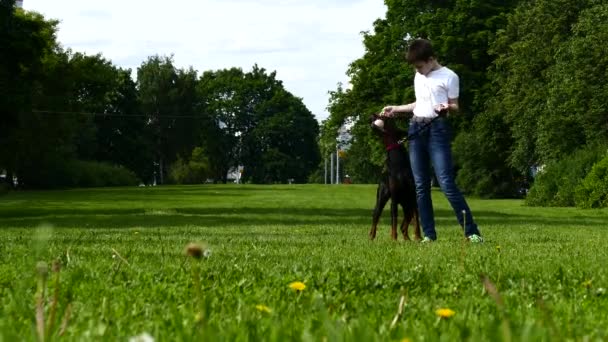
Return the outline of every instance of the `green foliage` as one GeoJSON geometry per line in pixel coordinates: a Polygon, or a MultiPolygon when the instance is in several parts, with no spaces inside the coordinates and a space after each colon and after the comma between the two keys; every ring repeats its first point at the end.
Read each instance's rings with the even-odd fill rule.
{"type": "Polygon", "coordinates": [[[170,168],[170,172],[169,174],[172,181],[177,184],[202,184],[210,176],[209,165],[209,159],[206,153],[202,147],[196,147],[192,152],[189,160],[184,160],[180,157],[170,168]]]}
{"type": "Polygon", "coordinates": [[[575,192],[577,188],[589,173],[595,163],[605,155],[605,147],[593,147],[579,150],[557,161],[549,163],[538,173],[530,190],[526,198],[525,203],[531,206],[573,206],[576,204],[575,197],[575,192]]]}
{"type": "Polygon", "coordinates": [[[299,183],[306,182],[309,174],[315,169],[319,162],[318,125],[312,114],[297,97],[285,90],[281,81],[276,79],[276,72],[267,73],[266,70],[255,65],[251,72],[244,73],[241,69],[236,68],[204,72],[200,79],[198,91],[206,105],[206,109],[215,120],[213,127],[209,130],[205,141],[208,145],[211,167],[217,178],[225,181],[226,173],[230,167],[244,166],[243,181],[258,183],[287,183],[290,178],[299,183]]]}
{"type": "MultiPolygon", "coordinates": [[[[564,58],[562,62],[556,62],[573,36],[573,28],[579,19],[581,12],[590,7],[595,1],[544,0],[540,1],[522,1],[509,17],[508,25],[500,31],[491,51],[497,56],[492,71],[492,93],[496,95],[492,100],[491,110],[497,115],[502,115],[511,130],[513,142],[508,163],[524,175],[532,165],[544,164],[576,149],[587,143],[579,124],[585,121],[586,114],[569,111],[574,107],[587,108],[586,100],[566,93],[562,89],[573,84],[567,81],[564,87],[559,85],[578,73],[579,68],[590,68],[583,61],[577,62],[564,58]],[[564,65],[556,70],[556,63],[564,65]]],[[[598,21],[596,25],[606,25],[598,21]]]]}
{"type": "Polygon", "coordinates": [[[197,107],[198,99],[196,91],[197,79],[196,71],[192,69],[185,70],[176,68],[173,64],[173,57],[155,55],[148,58],[137,70],[137,94],[142,111],[146,117],[149,139],[153,147],[154,159],[158,166],[159,183],[163,183],[169,167],[176,160],[179,155],[188,155],[195,146],[199,145],[198,139],[202,133],[204,125],[209,122],[208,116],[197,107]]]}
{"type": "Polygon", "coordinates": [[[139,180],[133,172],[121,166],[112,165],[104,162],[90,161],[74,160],[65,164],[65,169],[63,174],[58,174],[56,179],[50,180],[53,184],[53,187],[97,187],[120,186],[134,186],[139,184],[139,180]]]}
{"type": "Polygon", "coordinates": [[[546,164],[545,172],[538,177],[526,201],[532,205],[574,205],[574,189],[589,169],[595,158],[574,157],[571,152],[588,146],[603,145],[607,140],[608,124],[602,104],[607,94],[603,81],[608,64],[601,42],[607,34],[606,6],[593,1],[560,1],[522,1],[508,17],[508,23],[498,34],[491,50],[495,57],[494,65],[490,70],[491,80],[486,91],[493,95],[486,102],[487,110],[476,117],[471,132],[465,133],[455,141],[456,155],[461,167],[458,178],[464,189],[481,195],[504,196],[527,183],[528,170],[535,165],[546,164]],[[582,158],[581,163],[572,161],[582,158]]]}
{"type": "Polygon", "coordinates": [[[13,1],[3,1],[0,7],[0,85],[0,127],[0,168],[5,169],[9,175],[19,175],[19,179],[27,180],[19,173],[29,165],[36,169],[39,165],[35,164],[39,156],[64,154],[68,148],[65,140],[71,137],[73,120],[68,118],[52,121],[31,113],[41,88],[45,88],[48,71],[56,60],[53,56],[59,48],[55,38],[58,22],[45,20],[41,15],[13,9],[13,1]],[[58,127],[62,127],[61,133],[58,127]]]}
{"type": "Polygon", "coordinates": [[[519,189],[525,185],[524,180],[517,171],[505,164],[510,151],[507,147],[512,141],[509,130],[501,116],[492,116],[492,112],[483,112],[476,117],[471,128],[462,132],[454,141],[453,150],[455,157],[455,163],[458,168],[457,182],[462,191],[483,197],[496,198],[507,198],[520,197],[519,189]]]}
{"type": "Polygon", "coordinates": [[[70,79],[69,92],[56,96],[73,99],[70,104],[73,110],[88,113],[97,113],[97,115],[84,117],[79,126],[78,133],[73,140],[76,147],[76,159],[105,161],[113,164],[122,165],[134,171],[140,178],[150,182],[151,178],[153,161],[152,152],[152,144],[147,133],[146,117],[142,116],[137,98],[137,91],[135,82],[131,78],[131,70],[125,70],[118,68],[100,55],[89,56],[70,52],[68,56],[69,60],[69,69],[62,77],[70,79]]]}
{"type": "MultiPolygon", "coordinates": [[[[384,150],[369,129],[367,118],[385,105],[413,102],[413,70],[402,57],[409,39],[420,37],[432,39],[440,61],[460,74],[460,115],[452,117],[455,132],[454,151],[459,183],[464,190],[484,197],[514,197],[528,181],[528,170],[535,165],[553,165],[576,150],[607,144],[608,124],[604,103],[608,95],[608,60],[603,42],[608,41],[608,5],[598,0],[425,1],[421,0],[386,0],[386,17],[375,21],[373,31],[362,33],[365,54],[349,65],[350,86],[330,91],[329,116],[320,127],[298,97],[286,91],[275,74],[255,65],[250,73],[237,68],[204,72],[199,78],[195,69],[177,69],[171,57],[151,56],[138,69],[137,84],[131,78],[131,71],[120,69],[100,55],[89,56],[62,49],[56,40],[57,23],[33,12],[13,9],[14,1],[2,0],[0,8],[0,107],[0,167],[11,177],[16,175],[22,188],[50,187],[49,179],[79,178],[65,173],[65,160],[95,160],[126,167],[147,183],[157,174],[161,183],[173,164],[182,176],[192,171],[185,160],[177,162],[179,156],[188,156],[196,146],[203,146],[208,155],[208,174],[217,181],[225,180],[229,168],[244,164],[244,180],[258,183],[306,182],[315,170],[319,181],[325,157],[336,150],[338,131],[348,122],[353,138],[340,167],[357,183],[376,182],[384,160],[384,150]]],[[[573,175],[565,182],[539,184],[534,191],[530,203],[573,204],[572,193],[585,168],[563,164],[573,175]]]]}
{"type": "Polygon", "coordinates": [[[576,189],[575,198],[577,207],[584,208],[603,208],[608,207],[608,153],[603,159],[597,162],[576,189]]]}
{"type": "Polygon", "coordinates": [[[0,216],[0,340],[37,340],[35,312],[36,263],[59,261],[61,269],[49,272],[43,312],[49,340],[125,340],[146,332],[156,340],[201,341],[286,340],[341,341],[399,341],[407,338],[413,341],[499,341],[510,335],[512,341],[608,340],[608,279],[605,220],[608,209],[544,208],[523,207],[520,200],[468,200],[487,241],[482,245],[465,244],[448,202],[439,191],[433,191],[439,241],[430,245],[389,241],[389,216],[383,216],[378,237],[372,244],[366,239],[375,195],[374,185],[325,186],[297,185],[269,186],[235,185],[207,185],[13,192],[1,197],[0,216]],[[184,256],[184,247],[190,242],[203,240],[211,254],[197,260],[184,256]],[[440,319],[434,311],[446,307],[456,312],[452,318],[440,319]],[[301,280],[307,287],[301,292],[292,291],[288,284],[301,280]],[[488,276],[496,292],[480,281],[480,274],[488,276]],[[405,304],[402,316],[397,315],[402,296],[405,304]],[[56,301],[56,315],[52,321],[50,311],[56,301]],[[65,332],[58,335],[67,314],[65,332]]]}
{"type": "MultiPolygon", "coordinates": [[[[350,117],[357,123],[353,132],[354,140],[349,157],[345,164],[346,172],[354,179],[365,182],[375,182],[383,162],[384,152],[366,127],[369,115],[378,111],[385,105],[409,103],[415,101],[413,86],[414,69],[405,62],[404,54],[408,41],[413,38],[424,37],[431,39],[436,49],[439,61],[459,73],[461,85],[460,103],[461,115],[455,116],[452,123],[455,129],[455,136],[462,131],[469,131],[469,125],[474,115],[484,110],[486,99],[493,94],[487,91],[488,80],[487,69],[493,61],[489,49],[496,37],[496,32],[505,25],[507,13],[518,1],[422,1],[418,0],[398,1],[385,1],[387,8],[386,18],[377,20],[374,24],[374,32],[364,32],[363,42],[366,50],[364,56],[351,63],[348,74],[351,78],[352,88],[344,92],[339,84],[337,92],[331,92],[327,129],[322,130],[321,140],[330,144],[335,139],[338,127],[350,117]]],[[[497,194],[508,192],[503,183],[498,184],[492,183],[497,177],[490,177],[487,185],[475,190],[497,194]]],[[[504,168],[499,172],[502,176],[512,171],[504,168]]]]}
{"type": "Polygon", "coordinates": [[[3,181],[0,181],[0,195],[3,195],[7,193],[12,189],[12,185],[7,183],[3,181]]]}
{"type": "Polygon", "coordinates": [[[571,30],[572,34],[566,42],[560,45],[555,57],[555,63],[548,71],[549,79],[547,105],[550,110],[546,114],[539,118],[538,149],[543,160],[558,159],[563,155],[571,152],[581,145],[604,143],[608,141],[608,121],[605,108],[605,100],[608,96],[608,86],[605,81],[608,76],[608,57],[605,53],[605,47],[601,42],[608,40],[608,4],[601,3],[581,11],[571,30]]]}
{"type": "MultiPolygon", "coordinates": [[[[34,173],[27,174],[27,187],[32,188],[46,189],[59,188],[90,187],[125,186],[131,186],[139,184],[140,180],[132,171],[120,166],[110,164],[106,162],[71,160],[66,161],[59,159],[51,158],[45,162],[43,168],[34,173]]],[[[18,182],[22,182],[21,177],[18,182]]]]}
{"type": "MultiPolygon", "coordinates": [[[[299,99],[286,91],[276,75],[256,66],[247,74],[235,68],[218,72],[207,72],[199,79],[196,70],[175,68],[172,57],[151,56],[137,69],[137,84],[131,78],[131,71],[118,68],[100,54],[91,56],[62,49],[56,41],[57,21],[49,20],[34,12],[15,10],[11,1],[3,1],[0,10],[1,23],[0,40],[0,92],[5,95],[0,98],[0,146],[0,166],[10,177],[17,176],[21,188],[51,187],[72,184],[75,178],[89,179],[82,184],[99,184],[89,172],[80,176],[66,172],[63,164],[68,160],[95,160],[128,168],[147,184],[154,178],[162,184],[170,166],[181,156],[189,155],[196,146],[203,146],[208,153],[208,165],[204,173],[225,182],[228,169],[238,165],[246,165],[248,180],[256,182],[304,182],[319,160],[317,141],[318,125],[312,114],[299,99]]],[[[191,182],[201,178],[201,167],[190,165],[178,172],[180,181],[191,182]]],[[[77,167],[83,172],[90,167],[77,167]]],[[[176,165],[186,165],[180,160],[176,165]]]]}
{"type": "Polygon", "coordinates": [[[213,120],[206,128],[203,135],[204,143],[208,148],[211,167],[214,178],[225,182],[227,173],[230,167],[238,165],[239,140],[237,135],[242,134],[237,119],[240,113],[249,114],[246,110],[246,101],[242,98],[245,92],[240,90],[246,85],[243,71],[237,68],[232,68],[214,71],[205,71],[201,76],[197,85],[197,92],[205,105],[205,109],[213,120]]]}

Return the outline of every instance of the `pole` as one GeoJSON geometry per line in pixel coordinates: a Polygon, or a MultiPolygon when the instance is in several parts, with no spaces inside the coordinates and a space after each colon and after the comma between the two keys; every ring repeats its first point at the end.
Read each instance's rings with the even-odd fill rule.
{"type": "Polygon", "coordinates": [[[337,147],[336,152],[336,184],[340,184],[340,180],[339,165],[339,150],[337,147]]]}
{"type": "Polygon", "coordinates": [[[333,153],[331,153],[330,156],[330,184],[333,184],[334,170],[334,162],[333,153]]]}
{"type": "Polygon", "coordinates": [[[327,175],[328,171],[327,166],[327,158],[328,157],[324,158],[324,184],[327,184],[327,175]]]}

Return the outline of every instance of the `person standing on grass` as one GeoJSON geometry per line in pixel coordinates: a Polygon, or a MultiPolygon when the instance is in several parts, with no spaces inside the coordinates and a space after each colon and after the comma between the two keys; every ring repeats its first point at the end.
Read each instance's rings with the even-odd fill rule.
{"type": "Polygon", "coordinates": [[[414,86],[416,101],[408,104],[395,106],[384,106],[382,115],[389,117],[395,116],[401,113],[413,113],[409,127],[409,135],[413,137],[409,142],[409,155],[415,182],[417,199],[424,236],[423,242],[427,243],[437,240],[431,194],[431,163],[441,188],[451,205],[468,241],[480,244],[483,240],[466,201],[463,195],[456,185],[454,176],[450,140],[450,126],[446,119],[449,112],[458,111],[459,81],[457,74],[437,61],[431,42],[425,39],[415,39],[409,46],[406,56],[407,61],[414,66],[416,72],[414,80],[414,86]]]}

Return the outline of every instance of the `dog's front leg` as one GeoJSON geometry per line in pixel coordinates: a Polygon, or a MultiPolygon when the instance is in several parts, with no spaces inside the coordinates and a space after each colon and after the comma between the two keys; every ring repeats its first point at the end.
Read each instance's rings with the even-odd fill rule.
{"type": "Polygon", "coordinates": [[[397,240],[398,236],[397,232],[398,218],[398,210],[399,204],[396,198],[395,199],[394,196],[391,199],[391,237],[393,240],[397,240]]]}
{"type": "Polygon", "coordinates": [[[387,186],[384,182],[381,182],[378,187],[377,192],[376,201],[376,205],[373,211],[372,224],[371,229],[369,233],[369,239],[374,240],[376,236],[378,222],[384,208],[387,202],[390,197],[390,193],[387,186]]]}

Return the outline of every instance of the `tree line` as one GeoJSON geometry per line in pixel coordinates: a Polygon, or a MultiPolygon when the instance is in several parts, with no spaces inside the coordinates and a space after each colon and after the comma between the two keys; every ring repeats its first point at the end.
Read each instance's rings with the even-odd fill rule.
{"type": "Polygon", "coordinates": [[[20,188],[47,188],[73,186],[97,186],[145,183],[199,183],[209,179],[226,183],[228,170],[241,167],[243,182],[265,183],[306,182],[310,173],[318,167],[320,159],[318,144],[319,124],[300,99],[286,90],[276,74],[256,65],[246,72],[238,68],[199,72],[191,68],[181,69],[174,65],[172,56],[151,56],[137,68],[135,81],[131,70],[117,67],[100,54],[91,56],[63,48],[56,40],[58,21],[45,19],[41,14],[14,8],[14,0],[0,0],[0,147],[0,170],[8,181],[15,179],[20,188]]]}
{"type": "MultiPolygon", "coordinates": [[[[330,117],[322,123],[320,144],[323,156],[336,149],[336,130],[348,120],[354,120],[353,140],[343,163],[345,170],[355,182],[376,182],[383,165],[384,152],[372,134],[367,120],[370,114],[379,111],[383,105],[408,103],[414,101],[413,84],[414,71],[403,58],[409,40],[420,37],[430,39],[436,48],[439,61],[459,73],[461,86],[460,102],[461,112],[451,118],[454,129],[453,147],[456,161],[457,180],[464,191],[486,197],[515,197],[524,194],[536,178],[529,202],[544,205],[574,205],[577,187],[606,154],[608,146],[608,118],[605,100],[608,95],[608,56],[603,45],[608,37],[608,4],[601,0],[497,0],[478,1],[457,0],[384,0],[387,7],[386,17],[375,21],[373,32],[363,33],[364,55],[351,63],[348,72],[353,86],[346,90],[341,84],[332,92],[329,105],[330,117]],[[560,163],[571,173],[566,175],[563,167],[554,167],[560,163]],[[569,178],[566,190],[562,178],[569,178]],[[542,177],[534,177],[539,169],[542,177]]],[[[598,176],[608,189],[608,176],[598,176]]],[[[604,205],[608,206],[607,195],[604,191],[604,205]]]]}

